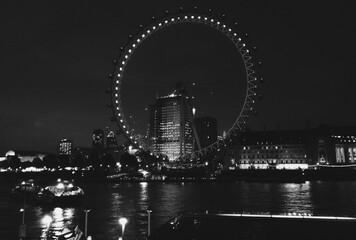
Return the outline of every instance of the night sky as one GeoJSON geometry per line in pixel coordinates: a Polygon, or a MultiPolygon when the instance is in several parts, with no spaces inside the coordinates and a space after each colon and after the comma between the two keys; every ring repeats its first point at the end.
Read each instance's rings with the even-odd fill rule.
{"type": "MultiPolygon", "coordinates": [[[[89,147],[93,129],[117,128],[109,119],[113,114],[106,106],[109,98],[105,91],[110,85],[108,76],[113,70],[112,60],[119,55],[118,48],[128,43],[128,35],[138,33],[140,24],[146,25],[151,22],[151,16],[161,17],[166,10],[177,12],[180,5],[187,11],[197,6],[200,11],[207,12],[208,8],[213,8],[213,16],[218,17],[225,13],[227,24],[239,23],[237,33],[243,37],[248,32],[249,38],[243,38],[248,47],[257,46],[256,59],[264,63],[257,73],[266,80],[260,90],[265,98],[256,105],[259,114],[247,123],[252,129],[261,130],[264,123],[268,129],[275,129],[278,122],[281,129],[298,129],[306,127],[306,122],[310,121],[312,127],[322,124],[339,125],[356,125],[354,59],[356,47],[355,9],[351,3],[318,1],[227,1],[167,1],[162,0],[150,1],[136,0],[124,1],[0,1],[0,110],[0,156],[10,149],[56,152],[59,140],[63,138],[72,139],[75,146],[89,147]]],[[[215,30],[201,25],[183,24],[167,28],[154,34],[140,45],[130,59],[125,73],[122,91],[124,112],[138,132],[144,133],[149,113],[144,109],[154,102],[156,94],[162,96],[172,92],[177,81],[183,83],[190,94],[196,98],[196,106],[200,116],[210,115],[219,119],[219,134],[230,127],[236,118],[244,98],[245,78],[240,55],[225,37],[215,30]]]]}

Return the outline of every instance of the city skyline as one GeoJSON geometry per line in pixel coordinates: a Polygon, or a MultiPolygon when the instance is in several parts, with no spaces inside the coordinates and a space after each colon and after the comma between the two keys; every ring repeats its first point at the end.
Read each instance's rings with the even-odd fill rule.
{"type": "MultiPolygon", "coordinates": [[[[1,155],[11,149],[56,152],[60,139],[67,138],[73,140],[75,146],[89,146],[93,129],[116,129],[116,125],[109,120],[113,113],[105,106],[110,99],[104,90],[110,86],[108,76],[113,68],[111,62],[119,53],[118,48],[127,43],[129,34],[137,34],[140,24],[147,25],[153,15],[157,17],[164,15],[164,11],[177,12],[180,5],[188,11],[197,6],[202,13],[212,8],[212,15],[218,17],[226,13],[226,24],[239,23],[237,30],[241,36],[250,35],[244,40],[250,47],[257,46],[256,59],[262,61],[263,67],[258,70],[266,82],[262,87],[263,100],[257,103],[258,118],[249,119],[248,124],[252,129],[261,130],[264,123],[270,129],[275,129],[276,124],[280,124],[281,129],[298,129],[306,127],[307,120],[314,126],[319,124],[340,125],[356,125],[356,112],[354,108],[353,91],[355,84],[352,80],[355,48],[354,43],[356,31],[352,21],[354,7],[321,2],[288,4],[281,1],[270,3],[256,3],[220,1],[175,1],[168,3],[161,1],[153,3],[142,1],[123,3],[112,1],[101,3],[90,2],[84,5],[70,2],[50,3],[42,1],[30,3],[24,1],[20,4],[9,2],[3,3],[0,12],[2,29],[0,67],[2,117],[0,121],[1,140],[0,147],[1,155]]],[[[224,39],[212,30],[191,26],[166,29],[147,40],[137,51],[129,62],[123,89],[123,105],[127,115],[139,120],[148,118],[144,103],[153,103],[156,94],[167,95],[178,81],[184,82],[195,97],[203,102],[211,101],[211,114],[221,122],[219,133],[234,121],[234,117],[226,113],[238,108],[244,91],[244,81],[237,81],[229,88],[231,81],[241,76],[241,69],[237,68],[240,60],[237,52],[230,52],[229,46],[224,46],[224,39]],[[208,37],[210,41],[202,41],[198,35],[208,37]],[[213,99],[209,95],[214,88],[213,99]],[[217,80],[221,84],[213,85],[217,80]]],[[[206,105],[198,103],[197,110],[205,111],[206,105]]],[[[145,124],[137,122],[139,130],[145,124]]]]}

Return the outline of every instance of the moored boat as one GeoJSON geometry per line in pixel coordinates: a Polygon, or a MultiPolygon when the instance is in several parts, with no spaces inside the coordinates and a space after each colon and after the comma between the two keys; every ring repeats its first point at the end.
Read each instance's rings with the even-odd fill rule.
{"type": "Polygon", "coordinates": [[[53,185],[47,186],[39,191],[37,195],[37,201],[41,203],[53,204],[57,205],[68,204],[80,204],[84,197],[84,192],[80,187],[73,184],[72,182],[68,181],[63,181],[59,179],[55,185],[53,185]]]}
{"type": "Polygon", "coordinates": [[[36,182],[32,179],[24,181],[12,188],[11,193],[12,196],[18,198],[25,198],[30,200],[34,198],[38,193],[41,189],[41,187],[35,183],[36,182]]]}

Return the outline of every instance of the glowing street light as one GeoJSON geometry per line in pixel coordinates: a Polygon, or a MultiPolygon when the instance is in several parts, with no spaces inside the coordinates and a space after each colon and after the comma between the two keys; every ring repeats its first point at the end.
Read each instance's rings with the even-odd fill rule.
{"type": "Polygon", "coordinates": [[[21,208],[20,211],[21,213],[22,211],[22,224],[26,223],[25,222],[25,208],[21,208]]]}
{"type": "Polygon", "coordinates": [[[127,223],[128,222],[127,218],[123,217],[119,219],[119,223],[122,227],[122,235],[121,239],[125,238],[124,237],[124,234],[125,226],[127,223]]]}
{"type": "Polygon", "coordinates": [[[21,213],[22,211],[22,224],[20,226],[19,231],[19,235],[20,239],[22,239],[26,238],[26,232],[25,217],[25,208],[21,208],[20,211],[21,213]]]}
{"type": "Polygon", "coordinates": [[[48,234],[51,222],[53,221],[53,218],[51,216],[47,215],[45,215],[42,220],[42,223],[46,225],[46,239],[48,239],[48,234]]]}

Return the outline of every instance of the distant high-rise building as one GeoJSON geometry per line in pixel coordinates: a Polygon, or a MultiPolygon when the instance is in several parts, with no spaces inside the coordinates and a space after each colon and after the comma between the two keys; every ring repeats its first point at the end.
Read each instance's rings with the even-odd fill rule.
{"type": "Polygon", "coordinates": [[[95,129],[93,132],[92,139],[92,144],[93,148],[98,149],[103,149],[104,147],[104,134],[103,130],[99,129],[95,129]]]}
{"type": "MultiPolygon", "coordinates": [[[[199,137],[201,148],[204,148],[212,144],[217,141],[217,119],[210,117],[202,117],[194,119],[194,122],[198,137],[199,137]]],[[[195,146],[196,148],[199,146],[195,146]]]]}
{"type": "Polygon", "coordinates": [[[116,149],[118,146],[114,131],[108,130],[107,136],[106,139],[106,147],[109,149],[116,149]]]}
{"type": "Polygon", "coordinates": [[[179,91],[177,90],[170,95],[162,97],[157,97],[155,104],[150,106],[149,127],[149,144],[152,151],[155,155],[163,154],[167,156],[170,161],[176,161],[181,156],[192,153],[194,144],[191,121],[192,119],[192,110],[191,101],[184,90],[179,91]]]}
{"type": "Polygon", "coordinates": [[[59,155],[66,156],[70,156],[72,155],[73,147],[73,142],[71,140],[67,139],[62,139],[61,141],[60,139],[59,148],[59,155]]]}

